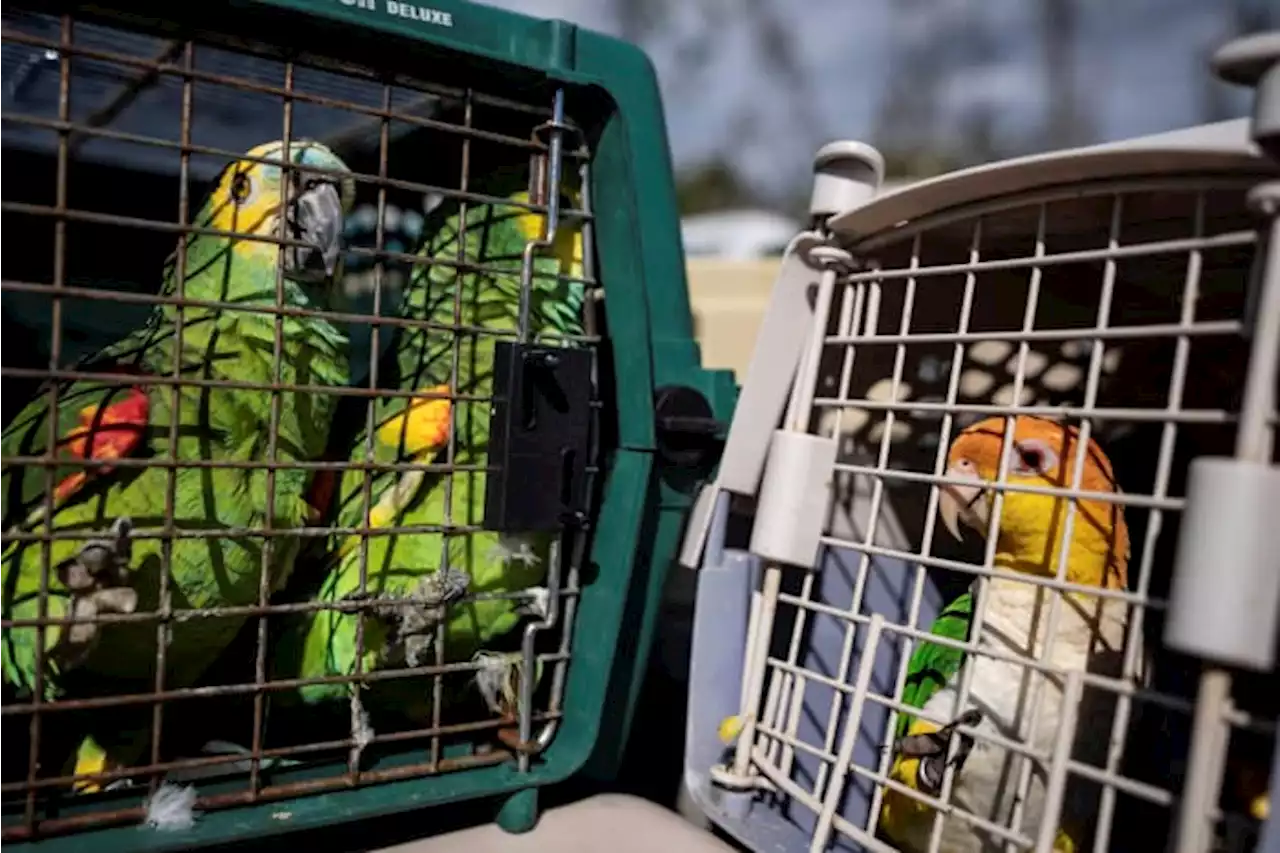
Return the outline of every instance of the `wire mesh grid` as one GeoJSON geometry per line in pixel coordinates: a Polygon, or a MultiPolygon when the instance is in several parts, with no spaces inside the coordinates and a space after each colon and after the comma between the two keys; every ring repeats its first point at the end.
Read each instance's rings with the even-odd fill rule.
{"type": "MultiPolygon", "coordinates": [[[[4,840],[140,819],[161,783],[199,781],[199,810],[510,761],[526,771],[557,730],[589,523],[581,517],[554,536],[486,532],[483,516],[497,340],[518,339],[593,351],[598,341],[590,235],[589,150],[565,111],[565,91],[545,89],[520,100],[398,77],[258,45],[163,40],[101,23],[6,9],[3,34],[5,159],[4,226],[28,251],[6,255],[4,385],[5,705],[4,840]],[[346,216],[324,220],[326,199],[343,204],[346,216]]],[[[586,493],[597,470],[599,403],[592,360],[591,414],[586,493]]]]}
{"type": "MultiPolygon", "coordinates": [[[[1158,646],[1189,460],[1195,456],[1233,452],[1248,354],[1247,304],[1258,224],[1244,200],[1259,178],[1187,175],[1051,189],[947,210],[850,247],[833,286],[816,294],[822,353],[797,380],[791,407],[812,387],[812,404],[800,412],[810,431],[840,439],[834,474],[835,507],[821,545],[848,558],[823,560],[817,572],[766,565],[753,602],[743,677],[744,704],[731,759],[712,774],[724,789],[773,791],[795,822],[811,826],[811,849],[1003,850],[1148,850],[1164,848],[1185,771],[1197,668],[1158,646]],[[904,737],[945,728],[937,765],[903,760],[904,737]],[[944,630],[963,608],[941,608],[970,591],[974,599],[967,633],[944,630]],[[939,652],[919,671],[911,654],[926,640],[939,652]],[[939,659],[961,651],[967,659],[953,677],[939,659]],[[867,509],[852,519],[840,514],[854,501],[867,509]],[[938,521],[955,528],[959,540],[938,533],[938,521]],[[827,571],[849,575],[835,584],[820,580],[827,571]]],[[[1241,676],[1221,712],[1229,727],[1222,790],[1209,789],[1216,849],[1250,849],[1265,809],[1276,709],[1269,678],[1241,676]]]]}

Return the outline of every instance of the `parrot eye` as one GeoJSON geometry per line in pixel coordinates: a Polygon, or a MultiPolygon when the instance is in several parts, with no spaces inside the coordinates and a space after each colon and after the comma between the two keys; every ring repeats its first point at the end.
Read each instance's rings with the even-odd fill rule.
{"type": "Polygon", "coordinates": [[[238,204],[242,204],[248,199],[252,192],[252,183],[247,174],[242,172],[236,174],[233,179],[229,192],[232,199],[238,204]]]}
{"type": "Polygon", "coordinates": [[[1027,441],[1015,445],[1015,457],[1012,461],[1012,467],[1016,473],[1026,473],[1043,474],[1055,467],[1058,459],[1052,449],[1038,441],[1027,441]]]}

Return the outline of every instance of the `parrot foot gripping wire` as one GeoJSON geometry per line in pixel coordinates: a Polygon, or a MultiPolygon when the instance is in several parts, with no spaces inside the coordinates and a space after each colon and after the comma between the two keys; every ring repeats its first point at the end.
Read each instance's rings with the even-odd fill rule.
{"type": "MultiPolygon", "coordinates": [[[[525,743],[520,737],[518,722],[520,714],[520,699],[525,675],[522,655],[518,653],[511,654],[497,653],[482,650],[473,655],[473,662],[479,665],[474,677],[477,688],[489,709],[507,723],[497,730],[496,737],[505,747],[514,752],[532,755],[541,751],[546,746],[540,737],[525,743]]],[[[538,682],[541,672],[541,663],[535,665],[534,682],[538,682]]]]}
{"type": "Polygon", "coordinates": [[[516,669],[519,665],[519,659],[508,655],[480,650],[473,657],[473,662],[479,665],[474,677],[477,688],[489,709],[495,713],[505,717],[514,713],[517,693],[515,686],[516,669]]]}
{"type": "MultiPolygon", "coordinates": [[[[980,710],[970,709],[945,726],[935,731],[905,736],[897,740],[894,745],[894,752],[906,758],[918,758],[917,785],[922,792],[936,796],[941,788],[951,738],[959,733],[955,731],[958,726],[977,726],[985,717],[980,710]]],[[[974,738],[960,733],[956,754],[950,763],[960,770],[974,746],[974,738]]]]}
{"type": "Polygon", "coordinates": [[[529,537],[517,535],[500,535],[497,542],[489,550],[489,559],[499,559],[509,564],[514,563],[522,563],[527,567],[532,568],[541,562],[541,558],[534,549],[534,545],[529,537]]]}
{"type": "Polygon", "coordinates": [[[532,587],[522,591],[529,597],[516,607],[516,611],[519,615],[536,617],[541,620],[545,620],[550,610],[550,590],[546,587],[532,587]]]}
{"type": "MultiPolygon", "coordinates": [[[[407,664],[412,667],[422,666],[433,648],[435,628],[446,619],[448,604],[464,596],[468,590],[471,579],[467,572],[456,569],[446,569],[425,575],[412,591],[398,600],[376,602],[371,609],[373,614],[388,623],[391,629],[391,647],[401,651],[407,664]]],[[[369,592],[345,595],[345,601],[358,601],[370,598],[369,592]]]]}
{"type": "MultiPolygon", "coordinates": [[[[131,614],[137,609],[138,594],[130,585],[130,565],[132,554],[131,533],[134,527],[130,518],[122,516],[114,522],[107,536],[85,542],[75,557],[63,561],[56,568],[57,577],[71,594],[71,615],[73,619],[91,619],[102,613],[131,614]]],[[[99,625],[92,622],[74,622],[64,628],[55,650],[63,666],[69,668],[82,662],[92,648],[99,635],[99,625]]]]}

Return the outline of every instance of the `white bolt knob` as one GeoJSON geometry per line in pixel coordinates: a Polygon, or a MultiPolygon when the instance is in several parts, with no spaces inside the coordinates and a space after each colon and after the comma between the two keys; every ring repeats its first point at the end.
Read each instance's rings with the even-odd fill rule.
{"type": "Polygon", "coordinates": [[[884,159],[878,150],[869,144],[853,141],[836,141],[823,146],[816,154],[814,162],[814,181],[809,212],[816,218],[823,219],[865,204],[875,196],[883,182],[885,167],[884,159]]]}

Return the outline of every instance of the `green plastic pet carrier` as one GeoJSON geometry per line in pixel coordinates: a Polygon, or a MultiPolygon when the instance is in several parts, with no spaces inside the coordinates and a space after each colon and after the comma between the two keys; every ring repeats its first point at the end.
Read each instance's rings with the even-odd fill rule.
{"type": "Polygon", "coordinates": [[[501,826],[519,832],[535,821],[538,789],[584,771],[607,778],[625,746],[664,581],[693,491],[710,475],[735,394],[731,373],[702,370],[688,304],[669,151],[653,68],[638,48],[561,21],[538,20],[459,0],[256,0],[191,4],[11,4],[3,11],[3,343],[3,842],[48,849],[189,849],[467,800],[493,800],[501,826]]]}

